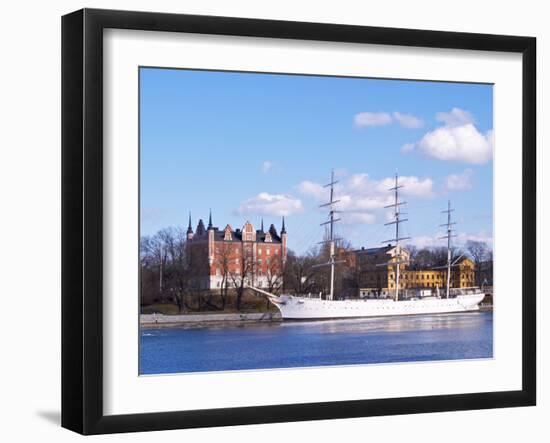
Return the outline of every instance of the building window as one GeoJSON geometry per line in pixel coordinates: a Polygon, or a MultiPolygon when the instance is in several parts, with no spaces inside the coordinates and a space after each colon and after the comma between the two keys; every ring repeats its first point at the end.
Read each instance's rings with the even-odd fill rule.
{"type": "Polygon", "coordinates": [[[267,255],[270,255],[270,249],[267,249],[266,252],[267,255]]]}

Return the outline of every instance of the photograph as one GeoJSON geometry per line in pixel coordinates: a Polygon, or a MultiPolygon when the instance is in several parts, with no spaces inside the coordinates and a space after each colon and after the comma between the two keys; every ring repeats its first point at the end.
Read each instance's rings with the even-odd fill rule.
{"type": "Polygon", "coordinates": [[[493,358],[493,152],[493,84],[255,72],[243,72],[139,66],[139,196],[140,200],[139,275],[139,375],[303,368],[349,365],[388,364],[493,358]]]}
{"type": "Polygon", "coordinates": [[[95,443],[199,442],[204,443],[334,443],[349,436],[385,443],[542,442],[550,433],[550,384],[543,379],[550,370],[550,322],[544,321],[550,241],[544,227],[550,224],[550,157],[543,154],[543,138],[550,142],[550,87],[540,87],[550,70],[550,28],[543,3],[530,0],[512,5],[466,0],[452,9],[436,0],[379,2],[319,2],[184,1],[29,1],[3,4],[2,135],[1,161],[3,282],[2,441],[74,443],[88,437],[95,443]]]}

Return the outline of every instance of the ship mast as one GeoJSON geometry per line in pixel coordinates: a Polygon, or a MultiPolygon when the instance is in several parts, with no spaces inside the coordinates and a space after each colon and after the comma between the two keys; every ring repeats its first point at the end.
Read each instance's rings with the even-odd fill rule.
{"type": "Polygon", "coordinates": [[[457,236],[453,234],[452,226],[457,223],[451,221],[451,213],[455,211],[451,207],[451,203],[449,199],[447,210],[441,212],[447,214],[447,223],[440,225],[441,227],[445,227],[447,234],[439,238],[447,240],[447,264],[446,266],[447,270],[446,293],[446,298],[449,298],[450,292],[450,286],[451,268],[453,265],[452,261],[451,244],[451,238],[457,236]]]}
{"type": "Polygon", "coordinates": [[[396,172],[395,177],[395,185],[388,190],[394,191],[394,203],[384,207],[387,208],[393,208],[393,221],[384,224],[387,225],[385,226],[395,224],[395,238],[386,241],[383,243],[395,242],[395,262],[389,262],[396,265],[396,278],[395,301],[398,301],[399,297],[400,266],[400,265],[406,262],[401,260],[401,254],[400,241],[409,239],[411,237],[400,237],[400,224],[409,220],[400,217],[405,214],[400,211],[400,206],[406,204],[406,202],[399,202],[398,190],[404,186],[398,184],[398,175],[396,172]]]}
{"type": "Polygon", "coordinates": [[[327,296],[327,300],[333,300],[334,294],[334,286],[335,266],[338,263],[335,259],[335,248],[334,227],[334,223],[340,220],[339,218],[335,218],[336,211],[333,206],[341,200],[334,200],[334,185],[339,182],[334,180],[334,168],[331,171],[331,178],[330,183],[324,185],[325,188],[330,187],[330,201],[319,206],[322,207],[329,207],[329,220],[320,224],[322,226],[329,225],[329,239],[320,243],[329,243],[329,262],[320,266],[328,265],[331,267],[330,280],[330,292],[327,296]]]}

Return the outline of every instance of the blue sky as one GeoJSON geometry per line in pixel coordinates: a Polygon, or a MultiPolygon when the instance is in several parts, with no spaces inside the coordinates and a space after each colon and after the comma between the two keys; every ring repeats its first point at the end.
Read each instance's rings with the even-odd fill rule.
{"type": "Polygon", "coordinates": [[[222,228],[227,224],[239,229],[248,220],[258,227],[262,216],[266,227],[273,223],[280,229],[281,216],[285,214],[290,247],[300,253],[322,239],[324,215],[317,207],[327,196],[321,185],[328,182],[331,168],[335,169],[339,183],[336,190],[342,219],[336,230],[356,247],[374,247],[393,236],[390,228],[383,225],[387,220],[387,211],[382,208],[392,196],[387,188],[396,171],[401,175],[409,222],[404,224],[404,230],[418,246],[443,244],[437,241],[448,198],[456,209],[458,244],[470,239],[492,242],[493,122],[493,85],[352,78],[140,68],[141,235],[150,235],[167,226],[186,227],[189,211],[195,227],[199,218],[207,219],[211,207],[214,225],[222,228]]]}

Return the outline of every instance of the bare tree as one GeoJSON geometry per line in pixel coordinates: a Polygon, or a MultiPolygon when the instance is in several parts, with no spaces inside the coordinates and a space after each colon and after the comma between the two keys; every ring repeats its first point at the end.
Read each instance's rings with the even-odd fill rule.
{"type": "Polygon", "coordinates": [[[236,297],[235,306],[238,312],[241,308],[242,298],[247,285],[252,283],[255,273],[255,265],[253,257],[252,243],[246,242],[241,242],[241,257],[236,258],[237,262],[234,270],[229,273],[236,293],[236,297]]]}
{"type": "Polygon", "coordinates": [[[224,310],[226,306],[228,293],[229,281],[231,273],[231,259],[232,247],[231,243],[222,243],[220,250],[216,257],[216,264],[222,278],[220,288],[220,296],[222,305],[220,309],[224,310]]]}
{"type": "Polygon", "coordinates": [[[318,257],[312,253],[301,256],[296,255],[293,251],[289,250],[287,252],[287,258],[283,274],[283,279],[285,287],[296,294],[303,294],[316,291],[316,276],[318,276],[318,270],[313,266],[319,263],[318,257]]]}
{"type": "Polygon", "coordinates": [[[283,280],[283,266],[282,257],[279,254],[267,259],[266,266],[267,264],[266,281],[267,279],[268,292],[273,293],[278,293],[282,286],[283,280]]]}
{"type": "Polygon", "coordinates": [[[476,286],[481,286],[481,278],[483,267],[483,263],[488,259],[489,255],[489,249],[486,243],[480,241],[468,240],[466,244],[466,249],[474,262],[475,268],[475,278],[476,286]]]}
{"type": "Polygon", "coordinates": [[[177,304],[179,311],[184,309],[184,296],[189,290],[190,275],[186,250],[186,235],[181,229],[169,228],[160,231],[153,236],[144,236],[140,242],[140,286],[142,303],[151,303],[156,302],[177,304]]]}
{"type": "MultiPolygon", "coordinates": [[[[430,247],[418,248],[414,246],[406,246],[410,254],[410,262],[411,266],[423,269],[443,265],[447,259],[447,247],[430,247]]],[[[452,257],[455,258],[462,254],[461,248],[455,246],[451,247],[452,257]]]]}

